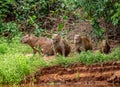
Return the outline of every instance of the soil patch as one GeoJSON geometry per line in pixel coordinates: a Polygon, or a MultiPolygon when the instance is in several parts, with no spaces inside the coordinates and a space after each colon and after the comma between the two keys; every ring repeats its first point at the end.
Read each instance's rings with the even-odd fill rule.
{"type": "Polygon", "coordinates": [[[46,56],[42,57],[43,60],[47,62],[48,62],[53,59],[55,59],[55,56],[46,56]]]}
{"type": "Polygon", "coordinates": [[[66,67],[64,67],[60,65],[53,66],[44,68],[41,69],[41,68],[37,70],[34,74],[26,76],[21,82],[22,83],[28,83],[33,82],[38,84],[41,83],[48,83],[52,82],[59,83],[79,83],[84,82],[82,83],[86,82],[91,83],[97,82],[112,83],[120,83],[120,61],[116,61],[118,62],[111,62],[96,64],[85,66],[87,65],[81,64],[72,64],[66,67]]]}

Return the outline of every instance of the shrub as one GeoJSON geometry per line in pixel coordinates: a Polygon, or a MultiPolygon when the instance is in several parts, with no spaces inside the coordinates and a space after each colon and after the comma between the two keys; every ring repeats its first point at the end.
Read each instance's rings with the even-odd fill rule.
{"type": "Polygon", "coordinates": [[[105,23],[112,24],[110,23],[114,23],[109,27],[108,27],[107,32],[109,31],[113,31],[115,29],[110,30],[109,28],[111,28],[112,25],[112,28],[115,24],[117,28],[119,27],[120,17],[118,15],[120,12],[120,1],[118,0],[93,0],[95,1],[91,0],[79,0],[80,4],[81,7],[84,13],[85,14],[87,15],[87,19],[91,20],[93,22],[91,22],[93,27],[95,31],[95,33],[96,31],[98,35],[101,36],[101,34],[103,31],[99,24],[98,19],[104,19],[105,23]]]}
{"type": "Polygon", "coordinates": [[[2,18],[3,19],[7,17],[12,17],[14,15],[13,12],[13,8],[14,0],[0,0],[0,20],[2,18]]]}
{"type": "Polygon", "coordinates": [[[19,29],[18,31],[16,23],[12,22],[5,23],[1,22],[0,23],[0,28],[1,26],[0,31],[0,35],[5,37],[9,40],[11,40],[11,39],[19,34],[20,34],[19,29]]]}

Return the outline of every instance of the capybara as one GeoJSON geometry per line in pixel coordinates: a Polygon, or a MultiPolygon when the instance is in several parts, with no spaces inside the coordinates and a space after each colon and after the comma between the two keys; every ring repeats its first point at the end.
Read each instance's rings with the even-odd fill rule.
{"type": "Polygon", "coordinates": [[[74,36],[74,43],[75,51],[79,53],[80,53],[82,49],[81,48],[83,48],[83,50],[87,51],[88,50],[92,50],[92,45],[89,39],[85,36],[81,36],[77,34],[74,36]]]}
{"type": "Polygon", "coordinates": [[[29,34],[26,35],[21,38],[21,42],[24,44],[26,44],[30,46],[33,50],[33,53],[36,54],[38,52],[40,55],[40,51],[43,55],[49,55],[47,56],[54,55],[54,53],[52,47],[52,43],[53,43],[52,39],[51,39],[44,37],[38,37],[31,35],[27,35],[29,34]]]}
{"type": "Polygon", "coordinates": [[[101,53],[105,53],[106,54],[110,52],[110,46],[107,40],[102,40],[101,45],[100,43],[99,49],[101,53]]]}
{"type": "Polygon", "coordinates": [[[53,47],[56,55],[56,53],[58,53],[63,56],[66,57],[64,56],[68,56],[68,55],[71,51],[71,49],[69,45],[66,40],[65,40],[62,38],[57,34],[53,34],[52,38],[53,42],[53,47]]]}

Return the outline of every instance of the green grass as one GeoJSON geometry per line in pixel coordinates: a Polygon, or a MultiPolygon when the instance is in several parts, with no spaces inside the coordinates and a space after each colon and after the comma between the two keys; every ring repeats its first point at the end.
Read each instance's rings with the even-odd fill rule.
{"type": "Polygon", "coordinates": [[[35,71],[37,67],[41,66],[42,67],[46,66],[46,62],[42,60],[39,56],[40,55],[30,56],[32,57],[27,57],[26,58],[25,53],[28,53],[32,51],[30,48],[31,47],[26,46],[22,44],[18,41],[20,39],[18,38],[17,38],[18,40],[14,40],[14,41],[10,43],[6,43],[8,42],[3,40],[1,41],[0,42],[0,83],[17,83],[21,81],[25,75],[27,75],[35,71]]]}
{"type": "Polygon", "coordinates": [[[58,64],[66,67],[67,66],[70,64],[77,63],[79,63],[87,65],[91,64],[104,62],[113,61],[120,61],[120,47],[116,47],[118,48],[114,48],[111,53],[107,54],[103,54],[98,51],[96,52],[89,51],[85,52],[81,52],[80,54],[75,54],[75,56],[73,57],[63,58],[65,57],[59,56],[55,59],[51,60],[49,63],[49,65],[58,65],[58,64]]]}
{"type": "Polygon", "coordinates": [[[54,59],[50,60],[49,62],[45,62],[38,54],[33,56],[27,57],[29,56],[25,56],[26,53],[32,53],[32,49],[30,47],[20,43],[19,41],[19,37],[17,37],[10,43],[9,43],[3,38],[0,39],[0,83],[19,83],[23,78],[25,76],[29,74],[34,73],[37,69],[39,67],[43,67],[55,65],[62,65],[66,67],[67,67],[67,65],[74,63],[82,63],[87,65],[90,64],[102,62],[111,61],[116,61],[120,60],[120,47],[118,47],[112,50],[113,51],[109,54],[108,55],[102,54],[99,52],[94,53],[90,51],[86,52],[82,52],[79,54],[75,54],[75,56],[73,57],[69,57],[65,58],[59,55],[54,59]]]}

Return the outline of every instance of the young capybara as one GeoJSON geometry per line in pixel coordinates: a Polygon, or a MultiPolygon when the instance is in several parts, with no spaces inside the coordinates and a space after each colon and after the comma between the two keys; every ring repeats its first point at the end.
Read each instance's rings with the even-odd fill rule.
{"type": "Polygon", "coordinates": [[[36,54],[38,52],[40,55],[40,51],[43,55],[51,56],[49,55],[54,55],[54,52],[52,48],[52,44],[53,42],[51,41],[53,40],[45,37],[37,37],[32,35],[28,35],[28,34],[24,36],[21,38],[21,43],[29,45],[33,50],[33,53],[36,54]]]}
{"type": "Polygon", "coordinates": [[[100,43],[99,49],[101,53],[105,53],[106,54],[110,52],[110,46],[107,40],[102,40],[101,45],[100,43]]]}
{"type": "Polygon", "coordinates": [[[65,40],[62,38],[57,34],[53,34],[52,38],[53,42],[53,47],[56,55],[56,53],[58,53],[63,56],[68,56],[69,52],[70,54],[71,49],[69,45],[66,40],[65,40]]]}

